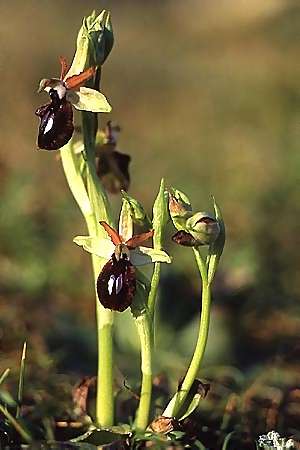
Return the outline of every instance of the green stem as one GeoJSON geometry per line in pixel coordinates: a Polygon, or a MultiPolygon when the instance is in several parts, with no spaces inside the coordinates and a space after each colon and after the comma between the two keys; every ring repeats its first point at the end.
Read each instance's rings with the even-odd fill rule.
{"type": "Polygon", "coordinates": [[[202,280],[202,301],[201,316],[198,337],[194,353],[189,367],[183,382],[179,390],[172,399],[164,412],[163,416],[172,416],[176,417],[180,411],[197,375],[202,362],[207,342],[209,329],[211,297],[210,286],[207,279],[207,270],[206,265],[198,249],[197,248],[193,248],[194,253],[197,264],[202,280]]]}
{"type": "MultiPolygon", "coordinates": [[[[114,417],[113,388],[113,340],[112,336],[113,326],[113,312],[102,307],[100,303],[96,291],[96,309],[98,348],[97,392],[96,405],[96,421],[98,425],[107,427],[113,425],[114,417]]],[[[109,223],[112,223],[107,197],[98,177],[97,176],[95,164],[95,119],[94,114],[85,112],[82,115],[83,137],[86,157],[86,161],[88,168],[88,178],[87,183],[88,193],[94,213],[94,222],[88,225],[90,235],[96,235],[100,237],[102,230],[98,223],[99,220],[104,220],[109,223]]],[[[103,264],[98,256],[92,255],[93,268],[95,285],[103,264]]]]}
{"type": "Polygon", "coordinates": [[[154,265],[154,268],[151,281],[150,292],[148,298],[148,308],[152,322],[154,321],[155,304],[156,300],[160,277],[161,267],[161,263],[157,261],[154,265]]]}
{"type": "MultiPolygon", "coordinates": [[[[97,291],[96,293],[96,311],[97,333],[98,357],[97,380],[96,414],[96,422],[99,426],[106,427],[112,426],[114,421],[113,383],[113,340],[112,336],[114,315],[112,311],[104,308],[102,306],[98,299],[97,291]]],[[[95,285],[101,269],[101,263],[100,258],[92,254],[92,259],[95,285]]]]}
{"type": "Polygon", "coordinates": [[[139,405],[138,408],[135,421],[135,427],[136,431],[143,432],[147,427],[149,420],[149,415],[151,403],[152,385],[152,349],[151,326],[151,321],[147,313],[143,313],[135,319],[140,339],[141,349],[141,361],[142,381],[139,405]]]}
{"type": "MultiPolygon", "coordinates": [[[[102,308],[96,292],[96,309],[97,331],[98,354],[96,417],[97,424],[103,426],[109,426],[113,425],[114,416],[113,397],[113,373],[112,340],[113,313],[109,310],[102,308]]],[[[78,204],[85,219],[87,226],[90,235],[97,236],[100,231],[100,227],[97,223],[95,203],[98,208],[103,209],[103,216],[108,216],[108,211],[107,204],[101,201],[106,198],[104,193],[98,197],[97,195],[87,195],[86,188],[79,167],[79,158],[72,150],[72,144],[60,151],[64,170],[68,184],[73,195],[78,204]]],[[[94,279],[95,283],[103,264],[97,256],[92,255],[92,260],[94,279]]],[[[94,185],[93,180],[88,181],[94,186],[94,192],[100,192],[94,185]]],[[[89,162],[89,174],[93,165],[90,157],[89,162]]]]}

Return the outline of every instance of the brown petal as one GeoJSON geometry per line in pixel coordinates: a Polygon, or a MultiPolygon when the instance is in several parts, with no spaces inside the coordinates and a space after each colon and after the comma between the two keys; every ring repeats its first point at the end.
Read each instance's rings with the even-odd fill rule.
{"type": "Polygon", "coordinates": [[[183,230],[180,230],[172,236],[172,240],[176,243],[180,245],[191,247],[198,245],[199,245],[192,235],[189,233],[183,230]]]}
{"type": "Polygon", "coordinates": [[[95,388],[96,384],[96,377],[84,377],[79,383],[73,390],[73,400],[75,407],[75,412],[78,416],[82,416],[87,414],[87,405],[88,395],[91,388],[95,388]]]}
{"type": "Polygon", "coordinates": [[[103,226],[105,230],[111,239],[114,245],[117,245],[122,243],[121,237],[120,236],[116,230],[115,230],[109,225],[104,221],[100,221],[99,223],[103,226]]]}
{"type": "Polygon", "coordinates": [[[94,67],[90,67],[90,68],[81,73],[77,75],[74,75],[66,79],[65,82],[67,89],[78,89],[79,87],[84,85],[86,81],[92,77],[95,74],[96,70],[94,67]]]}
{"type": "Polygon", "coordinates": [[[129,240],[126,241],[126,246],[131,249],[133,249],[139,246],[154,235],[154,230],[152,230],[147,232],[132,236],[129,240]]]}
{"type": "Polygon", "coordinates": [[[60,78],[62,81],[65,77],[68,71],[70,66],[69,65],[67,62],[66,58],[62,56],[60,56],[59,59],[61,66],[61,71],[60,78]]]}

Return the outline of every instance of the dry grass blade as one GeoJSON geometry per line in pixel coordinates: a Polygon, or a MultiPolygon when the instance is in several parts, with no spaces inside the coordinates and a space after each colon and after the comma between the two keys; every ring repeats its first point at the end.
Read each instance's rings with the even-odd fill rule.
{"type": "Polygon", "coordinates": [[[10,371],[10,368],[7,368],[7,370],[6,368],[0,377],[0,385],[4,382],[8,375],[10,371]]]}
{"type": "Polygon", "coordinates": [[[17,402],[18,404],[16,412],[16,418],[19,418],[20,414],[23,396],[24,385],[25,371],[25,367],[26,353],[27,345],[26,340],[23,345],[22,356],[21,355],[20,371],[19,376],[18,391],[17,402]]]}

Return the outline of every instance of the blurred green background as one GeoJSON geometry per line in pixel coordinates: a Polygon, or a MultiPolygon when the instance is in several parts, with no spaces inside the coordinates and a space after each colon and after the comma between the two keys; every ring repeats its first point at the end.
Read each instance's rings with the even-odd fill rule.
{"type": "MultiPolygon", "coordinates": [[[[71,242],[74,236],[85,233],[85,226],[66,184],[57,152],[36,151],[38,120],[34,114],[36,108],[47,101],[46,95],[36,93],[40,78],[59,75],[58,55],[72,59],[77,33],[84,15],[106,8],[111,10],[115,36],[115,46],[103,69],[102,89],[113,106],[112,114],[100,118],[102,126],[109,117],[122,126],[119,149],[132,155],[130,192],[150,211],[162,176],[169,186],[175,186],[190,195],[195,210],[211,210],[211,193],[215,196],[223,211],[227,229],[227,243],[215,285],[213,316],[205,367],[232,365],[245,372],[273,361],[295,361],[300,351],[298,339],[300,328],[299,303],[299,170],[300,164],[299,141],[299,31],[300,5],[298,1],[279,0],[239,2],[233,0],[141,1],[13,1],[0,4],[0,67],[1,77],[0,96],[1,170],[0,235],[0,370],[10,367],[16,373],[23,340],[28,340],[28,370],[33,384],[49,383],[53,375],[56,389],[64,379],[60,374],[67,374],[73,382],[84,374],[94,374],[96,365],[96,348],[92,276],[89,257],[71,242]]],[[[173,383],[184,374],[194,345],[198,325],[200,286],[191,251],[177,247],[170,241],[171,227],[165,247],[174,257],[174,265],[163,268],[155,367],[157,372],[168,371],[173,383]]],[[[139,371],[138,342],[129,314],[118,315],[116,335],[118,378],[134,382],[139,371]]],[[[119,201],[114,197],[113,201],[116,212],[119,201]]]]}

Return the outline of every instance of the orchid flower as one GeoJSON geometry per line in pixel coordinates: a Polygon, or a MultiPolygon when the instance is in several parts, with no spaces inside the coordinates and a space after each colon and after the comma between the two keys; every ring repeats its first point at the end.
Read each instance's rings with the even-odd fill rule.
{"type": "Polygon", "coordinates": [[[136,271],[134,267],[156,262],[163,262],[170,263],[171,260],[168,254],[161,250],[157,250],[151,247],[144,247],[141,244],[153,236],[153,230],[137,235],[132,235],[132,226],[122,219],[125,217],[121,215],[119,226],[119,232],[114,229],[104,221],[100,221],[109,238],[99,238],[95,236],[78,236],[73,240],[76,244],[81,246],[87,251],[107,260],[98,277],[97,284],[97,291],[99,300],[104,307],[110,309],[118,311],[123,311],[131,305],[136,291],[136,271]]]}
{"type": "Polygon", "coordinates": [[[93,66],[78,74],[68,75],[68,65],[64,57],[60,57],[61,69],[60,78],[42,79],[40,82],[38,92],[44,90],[50,94],[51,102],[36,109],[36,115],[40,117],[40,121],[38,140],[38,147],[42,149],[51,150],[56,150],[62,147],[71,139],[74,130],[72,104],[76,109],[93,112],[111,112],[111,107],[103,94],[93,89],[83,86],[87,80],[95,75],[96,70],[93,66]]]}

